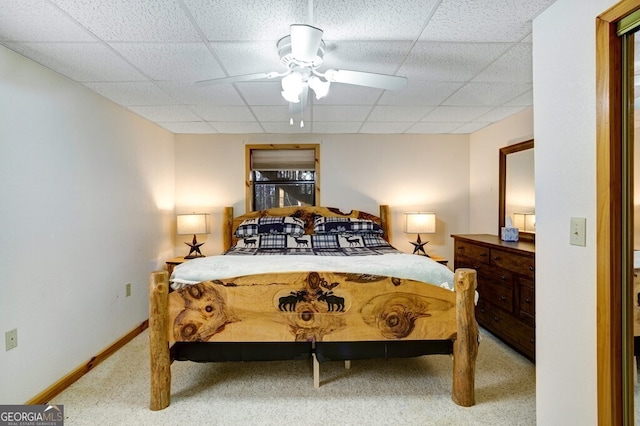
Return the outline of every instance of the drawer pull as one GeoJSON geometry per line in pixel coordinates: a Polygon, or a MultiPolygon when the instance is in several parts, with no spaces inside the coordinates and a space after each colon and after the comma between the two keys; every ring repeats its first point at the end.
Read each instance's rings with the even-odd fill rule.
{"type": "Polygon", "coordinates": [[[493,318],[494,322],[498,322],[500,319],[499,317],[495,316],[493,318]]]}
{"type": "Polygon", "coordinates": [[[507,279],[507,277],[505,276],[501,276],[501,280],[504,281],[508,280],[507,279]]]}
{"type": "Polygon", "coordinates": [[[529,266],[529,270],[532,271],[534,271],[534,266],[529,266]]]}
{"type": "Polygon", "coordinates": [[[530,304],[531,302],[532,301],[528,298],[526,298],[525,301],[527,304],[530,304]]]}
{"type": "Polygon", "coordinates": [[[485,308],[482,308],[481,306],[480,310],[483,314],[484,313],[486,312],[485,308]]]}
{"type": "Polygon", "coordinates": [[[504,296],[501,296],[500,298],[503,302],[506,301],[507,297],[506,299],[506,296],[502,295],[504,296]]]}
{"type": "Polygon", "coordinates": [[[488,255],[486,253],[482,253],[481,252],[480,257],[485,257],[488,255]]]}
{"type": "Polygon", "coordinates": [[[534,344],[535,343],[535,339],[531,338],[533,339],[528,340],[530,341],[530,343],[534,344]]]}
{"type": "Polygon", "coordinates": [[[493,256],[493,260],[499,260],[499,257],[497,256],[493,256]]]}

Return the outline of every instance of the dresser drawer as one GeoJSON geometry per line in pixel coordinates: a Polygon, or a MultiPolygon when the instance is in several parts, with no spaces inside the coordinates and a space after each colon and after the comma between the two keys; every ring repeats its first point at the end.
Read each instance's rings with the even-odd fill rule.
{"type": "Polygon", "coordinates": [[[511,287],[504,286],[491,281],[485,281],[479,280],[477,289],[479,294],[479,299],[486,303],[490,303],[508,312],[513,312],[513,291],[511,287]]]}
{"type": "Polygon", "coordinates": [[[535,357],[535,329],[521,322],[511,315],[492,305],[487,303],[479,302],[476,310],[476,314],[479,324],[502,339],[509,343],[532,359],[535,357]]]}
{"type": "Polygon", "coordinates": [[[487,280],[488,280],[495,284],[513,288],[514,276],[512,272],[498,268],[489,268],[483,276],[487,280]]]}
{"type": "Polygon", "coordinates": [[[535,291],[533,287],[534,286],[524,285],[525,280],[521,280],[519,288],[520,289],[519,302],[519,317],[524,320],[529,324],[534,325],[535,321],[535,291]]]}
{"type": "Polygon", "coordinates": [[[460,241],[455,241],[455,255],[461,255],[475,260],[479,262],[485,263],[489,263],[489,248],[460,241]]]}
{"type": "Polygon", "coordinates": [[[490,257],[491,261],[491,264],[526,276],[532,278],[534,277],[535,267],[535,259],[532,257],[509,252],[497,249],[491,249],[490,257]]]}
{"type": "Polygon", "coordinates": [[[463,256],[457,255],[454,260],[454,269],[464,268],[468,268],[476,270],[478,278],[487,276],[490,269],[489,265],[480,261],[476,259],[470,258],[463,256]]]}

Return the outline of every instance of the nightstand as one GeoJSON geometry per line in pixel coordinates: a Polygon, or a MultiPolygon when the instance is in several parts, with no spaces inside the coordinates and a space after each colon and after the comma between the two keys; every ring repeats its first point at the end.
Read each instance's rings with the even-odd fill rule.
{"type": "Polygon", "coordinates": [[[448,263],[448,259],[435,255],[430,255],[429,257],[433,260],[437,262],[446,266],[448,263]]]}
{"type": "Polygon", "coordinates": [[[172,273],[175,266],[185,262],[185,258],[182,256],[178,257],[176,257],[168,261],[166,261],[167,269],[170,278],[172,273]]]}

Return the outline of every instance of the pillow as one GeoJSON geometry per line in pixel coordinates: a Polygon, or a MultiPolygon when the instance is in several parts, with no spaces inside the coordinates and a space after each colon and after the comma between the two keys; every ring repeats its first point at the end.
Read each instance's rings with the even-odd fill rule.
{"type": "Polygon", "coordinates": [[[319,234],[342,234],[346,233],[353,234],[383,234],[384,232],[381,226],[372,220],[365,219],[349,218],[333,217],[315,216],[314,221],[314,233],[319,234]]]}
{"type": "Polygon", "coordinates": [[[304,234],[304,221],[295,217],[283,216],[264,216],[257,218],[244,220],[238,227],[235,232],[235,236],[240,238],[258,235],[290,235],[298,237],[304,234]]]}

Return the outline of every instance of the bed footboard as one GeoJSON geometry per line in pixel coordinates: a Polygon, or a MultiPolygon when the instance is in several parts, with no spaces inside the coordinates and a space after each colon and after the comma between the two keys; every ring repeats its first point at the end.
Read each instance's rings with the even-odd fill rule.
{"type": "MultiPolygon", "coordinates": [[[[402,343],[410,346],[411,354],[415,356],[425,353],[451,353],[451,344],[453,355],[453,375],[452,400],[458,405],[467,407],[475,404],[475,364],[478,348],[478,328],[474,312],[474,304],[476,285],[476,271],[471,269],[458,269],[455,274],[454,282],[455,288],[455,297],[445,290],[436,287],[437,291],[445,292],[451,307],[450,313],[455,315],[455,321],[451,315],[441,318],[449,321],[454,328],[445,328],[444,335],[435,333],[433,337],[423,334],[421,338],[413,342],[393,339],[383,342],[384,345],[399,344],[398,350],[403,349],[402,343]],[[430,338],[436,339],[450,346],[439,349],[429,346],[427,351],[416,353],[415,344],[439,343],[435,341],[427,342],[430,338]],[[455,299],[455,313],[452,308],[455,299]]],[[[149,332],[151,377],[150,410],[162,410],[170,404],[171,373],[170,369],[171,361],[169,319],[169,284],[167,272],[152,272],[149,281],[149,332]]],[[[351,349],[356,350],[359,344],[367,344],[367,338],[347,339],[343,341],[317,343],[325,349],[311,353],[316,362],[316,355],[332,357],[330,353],[331,345],[353,345],[351,349]]],[[[318,383],[318,376],[316,372],[314,382],[318,383]]],[[[403,356],[408,356],[402,352],[403,356]]]]}

